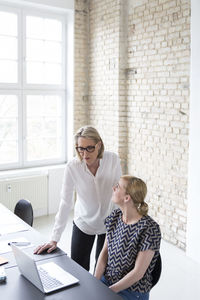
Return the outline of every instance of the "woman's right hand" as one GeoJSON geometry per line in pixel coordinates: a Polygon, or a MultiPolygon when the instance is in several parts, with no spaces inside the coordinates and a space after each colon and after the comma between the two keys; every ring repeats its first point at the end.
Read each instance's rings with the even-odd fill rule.
{"type": "Polygon", "coordinates": [[[57,248],[57,242],[55,241],[51,241],[42,245],[40,245],[34,250],[34,254],[40,254],[45,251],[47,251],[47,253],[51,253],[53,251],[57,248]]]}

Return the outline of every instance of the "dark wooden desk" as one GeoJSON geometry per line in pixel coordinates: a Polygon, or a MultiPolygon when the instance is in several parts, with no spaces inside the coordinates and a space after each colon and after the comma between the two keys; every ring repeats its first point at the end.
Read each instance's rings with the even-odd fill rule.
{"type": "MultiPolygon", "coordinates": [[[[81,267],[66,255],[63,255],[47,259],[53,261],[59,265],[64,269],[79,279],[79,284],[72,287],[66,288],[57,292],[52,293],[48,295],[45,295],[27,280],[20,274],[17,267],[13,267],[6,270],[7,276],[7,283],[0,286],[0,293],[3,298],[1,299],[14,300],[40,300],[44,299],[53,300],[112,300],[122,299],[114,293],[106,286],[81,267]]],[[[42,262],[41,260],[38,264],[42,262]]]]}
{"type": "MultiPolygon", "coordinates": [[[[79,283],[78,284],[47,295],[44,294],[21,275],[16,264],[13,253],[9,252],[0,255],[6,257],[9,261],[9,263],[5,265],[7,278],[6,283],[0,284],[0,299],[11,300],[41,300],[45,299],[52,300],[118,300],[123,299],[113,292],[106,286],[70,258],[69,258],[65,252],[58,248],[56,251],[51,254],[34,255],[33,250],[35,246],[32,247],[26,248],[23,250],[34,256],[33,257],[37,264],[39,264],[45,261],[52,261],[58,264],[64,269],[79,279],[79,283]]],[[[24,237],[36,246],[45,240],[36,230],[29,226],[24,231],[7,234],[0,236],[0,241],[21,237],[24,237]]],[[[13,214],[13,218],[16,218],[19,222],[19,218],[13,214]]],[[[1,217],[1,211],[2,205],[0,205],[0,219],[1,217]]],[[[7,212],[3,207],[3,213],[7,212]]]]}

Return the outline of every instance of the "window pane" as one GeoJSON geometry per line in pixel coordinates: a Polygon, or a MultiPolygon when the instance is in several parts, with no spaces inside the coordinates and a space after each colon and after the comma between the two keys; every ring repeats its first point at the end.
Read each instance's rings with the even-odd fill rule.
{"type": "Polygon", "coordinates": [[[44,39],[54,41],[61,41],[62,39],[62,23],[58,20],[51,19],[39,17],[31,16],[27,16],[26,19],[26,23],[27,25],[26,30],[26,34],[27,38],[38,39],[44,39]]]}
{"type": "Polygon", "coordinates": [[[65,114],[63,111],[64,101],[63,97],[65,89],[64,75],[65,73],[65,34],[65,22],[63,17],[56,14],[49,17],[49,12],[44,10],[37,13],[37,8],[31,11],[26,9],[26,6],[19,7],[14,4],[7,7],[4,12],[4,7],[0,7],[0,84],[1,88],[0,95],[0,168],[9,167],[26,167],[31,165],[38,164],[37,160],[49,160],[47,163],[54,162],[63,159],[64,138],[64,129],[63,125],[65,114]],[[56,87],[59,95],[51,95],[56,93],[56,87]],[[29,12],[34,15],[28,15],[29,12]]]}
{"type": "Polygon", "coordinates": [[[44,118],[39,118],[29,119],[27,125],[27,134],[28,136],[37,137],[42,135],[45,137],[49,137],[53,136],[54,137],[58,135],[59,135],[58,128],[58,122],[57,118],[47,119],[49,118],[42,117],[44,118]]]}
{"type": "Polygon", "coordinates": [[[2,164],[13,163],[17,162],[18,156],[17,145],[17,141],[4,141],[0,140],[0,146],[1,162],[2,164]]]}
{"type": "Polygon", "coordinates": [[[44,63],[30,62],[31,63],[27,63],[27,81],[28,83],[37,84],[57,84],[61,83],[61,79],[62,75],[61,70],[61,65],[55,64],[48,64],[44,63]]]}
{"type": "Polygon", "coordinates": [[[17,52],[18,54],[17,47],[17,39],[14,37],[8,37],[0,36],[0,59],[10,59],[17,60],[17,52]]]}
{"type": "Polygon", "coordinates": [[[18,55],[18,43],[17,36],[18,32],[17,15],[12,13],[0,11],[0,82],[3,83],[17,83],[18,79],[18,61],[17,63],[18,55]]]}
{"type": "Polygon", "coordinates": [[[28,152],[27,160],[30,161],[38,160],[49,159],[59,158],[61,153],[61,140],[59,139],[35,138],[37,139],[32,139],[27,141],[27,154],[28,152]]]}
{"type": "Polygon", "coordinates": [[[40,116],[49,116],[47,117],[52,116],[61,117],[62,110],[61,109],[61,97],[56,95],[47,95],[49,96],[41,95],[28,95],[27,98],[27,116],[28,118],[40,116]],[[40,107],[40,109],[37,108],[40,107]]]}
{"type": "Polygon", "coordinates": [[[1,140],[8,139],[6,140],[10,139],[15,140],[17,136],[17,119],[5,119],[5,118],[0,120],[0,129],[1,127],[0,134],[0,138],[1,140]]]}
{"type": "Polygon", "coordinates": [[[44,45],[44,51],[45,55],[44,60],[50,62],[61,63],[62,59],[62,53],[61,44],[56,42],[45,42],[44,45]]]}
{"type": "Polygon", "coordinates": [[[54,158],[59,158],[61,155],[61,151],[62,125],[61,116],[62,106],[62,101],[61,97],[52,95],[43,96],[41,95],[28,95],[27,98],[27,160],[29,161],[54,158]]]}
{"type": "Polygon", "coordinates": [[[57,84],[61,83],[61,79],[62,75],[61,70],[61,65],[55,64],[45,64],[44,70],[45,74],[45,82],[49,84],[57,84]]]}
{"type": "Polygon", "coordinates": [[[13,95],[0,95],[0,147],[0,151],[1,163],[3,164],[7,163],[16,162],[17,161],[18,153],[18,144],[17,146],[18,140],[18,105],[17,100],[18,102],[17,96],[13,95]]]}
{"type": "Polygon", "coordinates": [[[17,117],[18,107],[18,103],[17,105],[18,99],[16,95],[0,95],[0,115],[1,121],[4,118],[10,117],[11,118],[15,118],[17,117]]]}
{"type": "Polygon", "coordinates": [[[62,83],[62,70],[63,66],[62,57],[62,47],[63,43],[62,36],[62,22],[58,20],[51,19],[39,17],[27,16],[26,19],[27,24],[26,31],[26,77],[27,83],[32,84],[55,84],[57,85],[62,83]]]}
{"type": "Polygon", "coordinates": [[[27,56],[27,60],[38,61],[42,62],[44,59],[44,42],[40,40],[33,40],[27,39],[27,50],[26,54],[27,56]]]}
{"type": "Polygon", "coordinates": [[[2,35],[15,36],[16,38],[18,29],[17,19],[17,15],[13,13],[0,11],[0,35],[4,34],[2,35]]]}
{"type": "Polygon", "coordinates": [[[26,34],[27,38],[32,38],[43,39],[44,35],[44,19],[39,17],[29,16],[27,16],[26,19],[26,34]]]}
{"type": "Polygon", "coordinates": [[[0,82],[5,83],[17,83],[17,62],[13,61],[5,60],[1,61],[0,59],[0,82]]]}
{"type": "Polygon", "coordinates": [[[33,40],[27,39],[27,60],[29,61],[44,62],[48,62],[61,63],[62,58],[61,53],[61,46],[59,43],[55,42],[47,42],[39,40],[33,40]]]}
{"type": "Polygon", "coordinates": [[[57,41],[61,41],[62,39],[62,25],[60,21],[56,20],[49,19],[45,19],[45,27],[44,25],[45,31],[45,35],[46,39],[51,40],[57,41]]]}
{"type": "Polygon", "coordinates": [[[44,64],[42,63],[34,63],[28,62],[27,65],[27,83],[43,84],[45,80],[44,79],[44,64]]]}

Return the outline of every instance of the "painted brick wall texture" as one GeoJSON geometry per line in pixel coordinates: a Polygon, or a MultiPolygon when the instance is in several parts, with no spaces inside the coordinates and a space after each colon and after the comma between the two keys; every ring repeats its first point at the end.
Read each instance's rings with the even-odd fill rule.
{"type": "Polygon", "coordinates": [[[161,227],[163,238],[183,249],[186,247],[187,195],[189,104],[190,43],[190,0],[102,0],[78,1],[76,3],[75,32],[75,73],[75,128],[89,123],[95,126],[100,132],[105,142],[106,148],[119,153],[124,171],[142,178],[147,182],[148,190],[147,202],[150,208],[150,215],[158,221],[161,227]],[[80,14],[84,3],[87,14],[80,14]],[[86,94],[87,103],[83,101],[86,94]],[[78,57],[81,50],[82,56],[78,57]]]}
{"type": "Polygon", "coordinates": [[[89,40],[88,13],[88,2],[90,1],[84,0],[76,0],[75,5],[75,10],[74,33],[75,37],[74,44],[74,52],[75,50],[74,57],[75,57],[74,64],[74,99],[75,97],[74,106],[74,130],[77,131],[79,127],[88,123],[88,63],[88,51],[89,49],[88,44],[89,40]]]}
{"type": "Polygon", "coordinates": [[[89,65],[89,95],[90,105],[89,107],[90,123],[97,127],[101,133],[107,149],[114,149],[118,153],[119,135],[119,117],[118,119],[119,111],[119,78],[118,74],[119,66],[119,20],[120,8],[119,1],[90,1],[90,42],[89,65]]]}

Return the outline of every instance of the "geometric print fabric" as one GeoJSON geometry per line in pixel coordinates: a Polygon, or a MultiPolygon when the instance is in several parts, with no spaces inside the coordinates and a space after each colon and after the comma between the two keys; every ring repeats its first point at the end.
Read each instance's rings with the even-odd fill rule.
{"type": "Polygon", "coordinates": [[[156,260],[158,256],[160,247],[161,235],[160,229],[158,224],[149,216],[143,216],[137,223],[133,224],[125,224],[122,220],[122,213],[120,209],[116,209],[106,218],[105,222],[107,234],[108,252],[108,259],[104,275],[110,284],[114,284],[122,278],[134,268],[135,262],[139,251],[144,251],[150,249],[156,252],[151,262],[142,279],[137,282],[129,288],[130,290],[143,293],[149,292],[152,286],[152,278],[151,273],[155,265],[156,260]]]}

